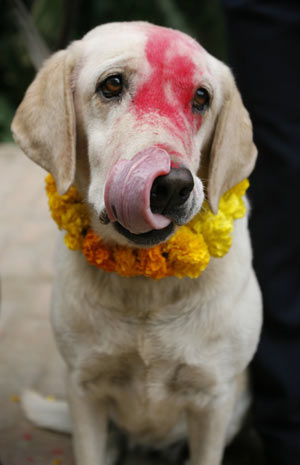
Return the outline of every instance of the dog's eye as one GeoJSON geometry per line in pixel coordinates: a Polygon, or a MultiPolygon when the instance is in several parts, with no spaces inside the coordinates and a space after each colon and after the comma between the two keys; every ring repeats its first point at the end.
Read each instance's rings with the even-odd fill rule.
{"type": "Polygon", "coordinates": [[[192,104],[193,109],[198,112],[202,112],[206,110],[209,104],[209,95],[208,91],[204,88],[201,87],[196,91],[192,104]]]}
{"type": "Polygon", "coordinates": [[[98,89],[102,94],[105,98],[110,99],[115,97],[119,97],[121,95],[123,88],[123,83],[122,76],[118,74],[119,75],[115,75],[107,77],[100,85],[98,89]]]}

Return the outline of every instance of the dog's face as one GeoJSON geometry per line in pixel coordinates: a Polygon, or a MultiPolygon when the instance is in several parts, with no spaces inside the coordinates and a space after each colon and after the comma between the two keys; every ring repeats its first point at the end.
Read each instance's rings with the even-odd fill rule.
{"type": "Polygon", "coordinates": [[[252,140],[251,123],[237,91],[231,74],[227,67],[211,56],[192,39],[180,32],[143,23],[115,23],[98,27],[90,32],[80,41],[75,42],[65,51],[59,52],[49,59],[32,84],[18,110],[12,126],[15,138],[27,155],[53,174],[60,192],[65,192],[74,180],[90,206],[92,228],[105,239],[124,244],[147,246],[164,241],[175,231],[177,225],[185,224],[199,211],[204,199],[204,180],[210,205],[216,213],[220,195],[249,174],[253,167],[256,155],[252,140]],[[197,175],[200,171],[203,177],[202,182],[197,175]]]}

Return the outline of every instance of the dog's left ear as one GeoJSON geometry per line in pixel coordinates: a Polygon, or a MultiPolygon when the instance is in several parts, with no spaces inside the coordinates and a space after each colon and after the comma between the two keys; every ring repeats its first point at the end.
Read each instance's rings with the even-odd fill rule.
{"type": "Polygon", "coordinates": [[[257,151],[253,141],[251,120],[247,111],[244,106],[231,73],[229,72],[224,83],[225,89],[225,96],[223,105],[217,118],[216,124],[210,144],[210,148],[208,156],[208,183],[207,188],[208,200],[211,210],[216,214],[218,210],[219,201],[221,196],[229,189],[250,175],[254,167],[257,155],[257,151]]]}
{"type": "Polygon", "coordinates": [[[76,157],[76,127],[75,114],[71,84],[71,77],[74,65],[74,59],[67,49],[56,53],[47,60],[28,89],[23,100],[19,106],[11,126],[14,138],[26,155],[53,175],[59,193],[62,194],[66,192],[74,180],[76,157]]]}

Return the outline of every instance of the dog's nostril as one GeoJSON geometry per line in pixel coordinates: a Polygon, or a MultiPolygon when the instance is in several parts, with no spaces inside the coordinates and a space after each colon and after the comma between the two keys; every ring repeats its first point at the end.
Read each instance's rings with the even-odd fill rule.
{"type": "Polygon", "coordinates": [[[193,184],[192,186],[185,187],[180,190],[179,195],[181,197],[185,199],[187,199],[189,196],[193,188],[193,184]]]}
{"type": "Polygon", "coordinates": [[[156,202],[158,203],[168,195],[168,188],[165,186],[157,183],[151,188],[150,201],[151,205],[156,202]]]}
{"type": "Polygon", "coordinates": [[[166,175],[158,176],[153,183],[150,195],[150,205],[153,213],[160,213],[164,214],[165,210],[169,210],[178,207],[187,201],[194,186],[193,178],[191,172],[185,168],[171,168],[170,172],[166,175]]]}

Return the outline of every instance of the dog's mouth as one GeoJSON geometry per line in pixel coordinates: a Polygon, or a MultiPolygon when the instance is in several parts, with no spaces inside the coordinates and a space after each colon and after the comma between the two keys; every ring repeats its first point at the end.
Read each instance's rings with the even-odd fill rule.
{"type": "Polygon", "coordinates": [[[147,247],[153,246],[166,241],[174,232],[175,228],[174,223],[169,223],[165,228],[157,230],[151,230],[147,232],[138,234],[134,234],[124,227],[118,222],[114,222],[113,226],[117,232],[121,234],[127,239],[134,243],[135,245],[147,247]]]}
{"type": "Polygon", "coordinates": [[[105,208],[105,216],[100,216],[100,221],[104,224],[108,221],[112,223],[115,230],[135,245],[143,247],[149,247],[166,241],[175,231],[176,225],[182,225],[187,223],[200,208],[203,198],[201,181],[193,176],[192,172],[186,166],[174,163],[166,151],[154,146],[142,150],[129,160],[121,159],[114,164],[108,176],[105,186],[104,198],[105,208]]]}

